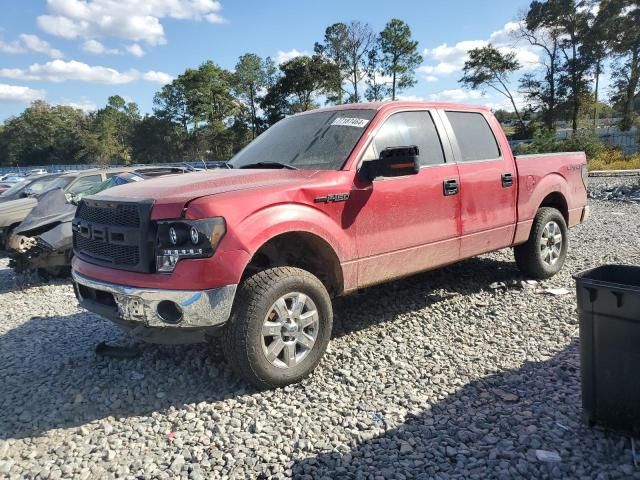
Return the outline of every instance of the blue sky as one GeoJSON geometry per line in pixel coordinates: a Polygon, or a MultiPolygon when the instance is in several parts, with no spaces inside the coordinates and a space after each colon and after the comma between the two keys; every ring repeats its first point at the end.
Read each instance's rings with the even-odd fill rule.
{"type": "MultiPolygon", "coordinates": [[[[379,32],[390,18],[397,17],[409,23],[425,60],[417,73],[418,85],[404,93],[407,97],[477,102],[501,107],[505,99],[490,95],[481,97],[479,92],[464,92],[457,83],[466,50],[489,41],[505,49],[515,46],[508,32],[516,27],[515,21],[530,0],[469,0],[439,1],[397,0],[390,2],[324,0],[320,2],[284,0],[269,1],[161,0],[0,0],[2,15],[0,19],[0,121],[20,112],[35,98],[92,109],[103,106],[109,95],[117,94],[138,103],[143,112],[151,112],[153,94],[174,76],[209,59],[231,70],[241,54],[249,52],[286,60],[297,53],[312,52],[314,42],[322,40],[324,29],[334,22],[356,20],[368,23],[379,32]]],[[[519,43],[515,48],[526,69],[535,69],[536,52],[519,43]]]]}

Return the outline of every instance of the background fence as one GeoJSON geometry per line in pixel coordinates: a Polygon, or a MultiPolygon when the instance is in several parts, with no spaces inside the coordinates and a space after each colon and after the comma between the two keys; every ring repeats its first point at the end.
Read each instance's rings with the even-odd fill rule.
{"type": "MultiPolygon", "coordinates": [[[[604,143],[613,146],[622,150],[624,154],[629,155],[640,152],[640,132],[636,129],[625,132],[621,132],[614,127],[609,128],[603,128],[596,131],[599,140],[604,143]]],[[[562,140],[568,138],[573,134],[572,130],[561,130],[557,132],[557,138],[562,140]]],[[[510,140],[511,147],[514,148],[518,145],[531,143],[534,139],[525,139],[523,140],[510,140]]]]}

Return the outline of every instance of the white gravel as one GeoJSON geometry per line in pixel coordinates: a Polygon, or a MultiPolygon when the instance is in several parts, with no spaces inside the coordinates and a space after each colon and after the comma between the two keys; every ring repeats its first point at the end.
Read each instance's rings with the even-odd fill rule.
{"type": "MultiPolygon", "coordinates": [[[[93,351],[99,341],[128,342],[127,336],[107,322],[78,308],[68,281],[18,287],[5,258],[0,263],[0,478],[309,478],[600,478],[640,478],[640,469],[634,467],[629,438],[585,426],[581,419],[577,316],[572,273],[607,262],[640,263],[640,204],[592,200],[593,215],[588,224],[573,229],[567,264],[559,275],[540,285],[522,284],[511,251],[498,252],[436,271],[370,289],[336,301],[336,335],[318,370],[301,384],[273,391],[255,392],[235,379],[223,361],[208,356],[207,346],[144,346],[141,358],[124,360],[97,357],[93,351]],[[546,287],[567,287],[571,293],[557,296],[537,292],[546,287]],[[505,287],[489,288],[493,282],[503,282],[505,287]]],[[[595,188],[601,179],[589,179],[595,188]]]]}

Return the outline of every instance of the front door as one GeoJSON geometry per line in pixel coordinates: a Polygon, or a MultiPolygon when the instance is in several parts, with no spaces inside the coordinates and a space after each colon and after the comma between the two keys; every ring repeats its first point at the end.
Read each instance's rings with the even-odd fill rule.
{"type": "Polygon", "coordinates": [[[396,113],[389,116],[377,131],[362,160],[376,159],[383,149],[391,147],[418,145],[421,169],[418,174],[401,177],[376,179],[370,184],[362,183],[358,179],[347,204],[355,224],[358,259],[358,286],[362,287],[455,261],[459,253],[459,219],[460,201],[455,186],[458,181],[458,170],[455,163],[446,163],[451,156],[448,143],[441,141],[436,126],[440,121],[433,111],[421,110],[396,113]],[[447,181],[449,186],[447,192],[444,186],[447,181]]]}

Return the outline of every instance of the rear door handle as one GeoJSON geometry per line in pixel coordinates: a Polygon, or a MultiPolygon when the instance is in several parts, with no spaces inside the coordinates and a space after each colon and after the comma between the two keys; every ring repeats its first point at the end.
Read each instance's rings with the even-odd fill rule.
{"type": "Polygon", "coordinates": [[[459,192],[459,187],[458,180],[456,179],[448,179],[443,181],[443,192],[445,196],[449,196],[458,194],[459,192]]]}
{"type": "Polygon", "coordinates": [[[507,188],[513,186],[513,177],[512,173],[503,173],[501,177],[502,181],[502,186],[503,188],[507,188]]]}

